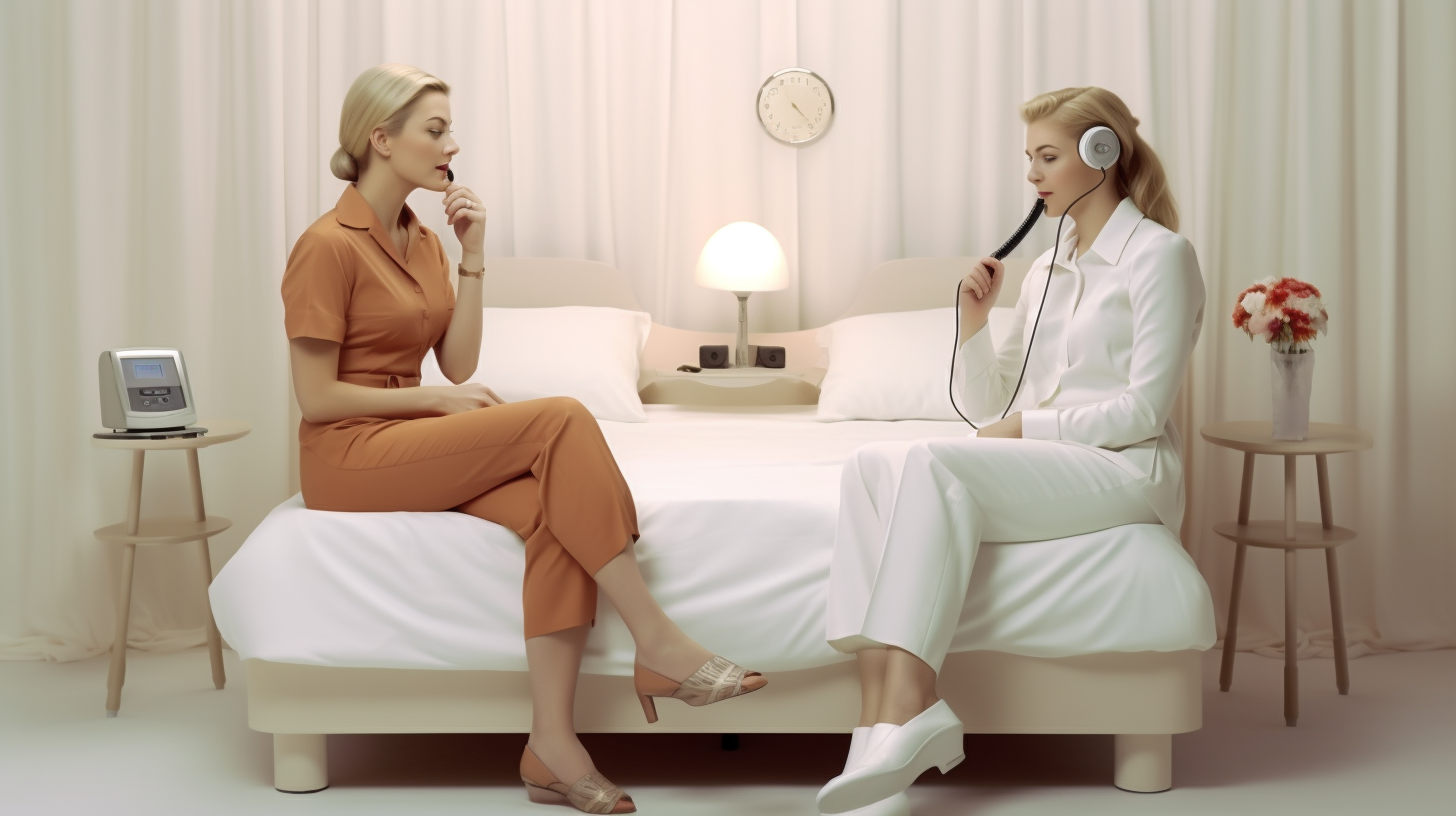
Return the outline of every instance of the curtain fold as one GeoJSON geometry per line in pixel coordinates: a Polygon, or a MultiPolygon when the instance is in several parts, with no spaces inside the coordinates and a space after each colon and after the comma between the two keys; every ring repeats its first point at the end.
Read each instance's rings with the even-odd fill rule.
{"type": "MultiPolygon", "coordinates": [[[[208,510],[236,521],[212,546],[219,568],[265,514],[296,489],[296,425],[277,288],[291,243],[343,190],[328,171],[343,95],[359,70],[384,60],[416,64],[451,83],[458,173],[487,203],[489,256],[582,256],[617,266],[658,323],[727,332],[737,320],[732,296],[693,285],[695,257],[713,230],[738,219],[766,225],[786,249],[793,285],[750,299],[753,331],[808,329],[834,320],[876,263],[907,256],[983,254],[1002,242],[1031,205],[1017,105],[1036,92],[1099,83],[1123,96],[1167,168],[1188,236],[1198,250],[1210,301],[1176,417],[1186,439],[1189,510],[1183,535],[1226,617],[1233,549],[1210,529],[1235,514],[1241,457],[1198,438],[1205,423],[1269,416],[1268,354],[1229,325],[1234,295],[1260,276],[1289,274],[1317,284],[1331,309],[1331,335],[1318,339],[1313,420],[1356,424],[1375,434],[1373,451],[1330,457],[1336,523],[1361,533],[1340,551],[1351,653],[1456,646],[1456,574],[1447,509],[1456,505],[1456,436],[1443,414],[1456,402],[1456,331],[1445,317],[1456,283],[1439,265],[1436,242],[1456,219],[1456,164],[1442,144],[1455,127],[1456,5],[1438,0],[1168,0],[900,0],[618,0],[298,0],[0,0],[0,155],[0,474],[0,658],[72,660],[109,648],[120,554],[95,542],[91,532],[124,516],[128,457],[88,445],[98,419],[94,361],[102,349],[151,343],[184,349],[202,414],[248,419],[252,435],[200,453],[208,510]],[[774,70],[797,65],[819,72],[835,92],[836,123],[811,146],[782,146],[763,134],[751,107],[758,87],[774,70]]],[[[131,645],[163,649],[201,643],[202,589],[188,548],[156,547],[138,556],[131,645]]],[[[1273,552],[1250,552],[1239,645],[1266,651],[1282,649],[1282,566],[1273,552]]],[[[1329,654],[1330,622],[1322,559],[1300,555],[1299,654],[1329,654]]],[[[144,513],[187,512],[183,459],[167,453],[148,455],[144,513]]],[[[1277,459],[1259,463],[1254,515],[1276,518],[1283,500],[1277,459]]],[[[409,203],[458,255],[434,194],[418,192],[409,203]]],[[[1318,519],[1313,463],[1300,462],[1300,517],[1318,519]]],[[[1036,256],[1052,239],[1044,223],[1017,253],[1036,256]]]]}

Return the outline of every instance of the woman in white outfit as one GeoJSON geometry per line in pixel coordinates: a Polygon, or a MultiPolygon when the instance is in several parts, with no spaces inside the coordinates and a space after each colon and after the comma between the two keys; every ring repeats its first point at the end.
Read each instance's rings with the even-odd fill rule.
{"type": "Polygon", "coordinates": [[[1181,440],[1169,416],[1200,328],[1205,291],[1192,245],[1177,233],[1177,213],[1161,164],[1136,131],[1138,121],[1116,95],[1098,87],[1066,89],[1036,97],[1022,106],[1030,182],[1045,201],[1047,216],[1070,216],[1059,244],[1035,261],[1018,297],[1010,340],[997,349],[985,327],[1004,280],[1001,262],[984,257],[961,284],[957,391],[967,416],[987,419],[973,438],[873,444],[857,450],[844,469],[828,610],[829,644],[858,656],[863,708],[846,769],[819,793],[820,812],[883,815],[909,812],[903,791],[930,766],[946,772],[962,759],[962,723],[936,694],[936,680],[959,620],[980,541],[1045,541],[1136,523],[1162,523],[1177,532],[1183,515],[1181,440]],[[1102,126],[1117,136],[1105,175],[1078,151],[1083,134],[1102,126]]]}

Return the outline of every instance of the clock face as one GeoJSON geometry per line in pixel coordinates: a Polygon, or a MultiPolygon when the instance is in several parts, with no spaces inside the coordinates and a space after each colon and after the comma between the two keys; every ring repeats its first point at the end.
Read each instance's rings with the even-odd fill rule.
{"type": "Polygon", "coordinates": [[[816,74],[803,68],[789,68],[774,73],[760,88],[757,101],[757,115],[768,134],[785,143],[804,143],[818,139],[829,127],[834,117],[834,100],[828,85],[816,74]]]}

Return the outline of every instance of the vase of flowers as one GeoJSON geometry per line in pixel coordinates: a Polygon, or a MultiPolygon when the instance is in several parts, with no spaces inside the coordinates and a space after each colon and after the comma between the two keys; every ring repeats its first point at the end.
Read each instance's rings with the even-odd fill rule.
{"type": "Polygon", "coordinates": [[[1257,282],[1240,294],[1233,315],[1234,325],[1252,338],[1263,339],[1269,344],[1272,364],[1272,388],[1273,396],[1272,437],[1281,440],[1305,440],[1308,436],[1314,353],[1310,343],[1319,333],[1327,333],[1328,315],[1317,288],[1298,279],[1270,277],[1257,282]]]}

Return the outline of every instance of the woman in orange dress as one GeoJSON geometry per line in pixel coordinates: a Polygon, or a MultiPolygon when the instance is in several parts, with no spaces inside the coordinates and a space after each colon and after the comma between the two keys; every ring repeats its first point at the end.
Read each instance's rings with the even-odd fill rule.
{"type": "Polygon", "coordinates": [[[289,258],[282,286],[294,386],[303,417],[299,430],[302,490],[308,508],[337,511],[460,511],[512,528],[525,540],[524,631],[533,702],[532,730],[521,763],[522,778],[533,801],[566,800],[587,813],[632,813],[632,800],[599,774],[574,731],[572,718],[577,674],[600,586],[628,626],[637,646],[636,689],[650,721],[656,721],[652,697],[675,697],[702,706],[761,688],[767,680],[709,652],[682,632],[650,596],[632,552],[638,533],[633,499],[593,416],[574,398],[555,398],[505,404],[487,385],[462,383],[476,370],[481,340],[484,210],[477,194],[450,178],[449,163],[460,148],[450,134],[449,88],[443,81],[413,67],[389,64],[370,68],[353,83],[345,99],[332,172],[350,183],[334,208],[304,231],[289,258]],[[417,187],[440,192],[447,221],[462,247],[457,294],[452,288],[447,257],[438,235],[421,225],[404,200],[417,187]],[[420,386],[421,359],[432,349],[451,386],[420,386]]]}

